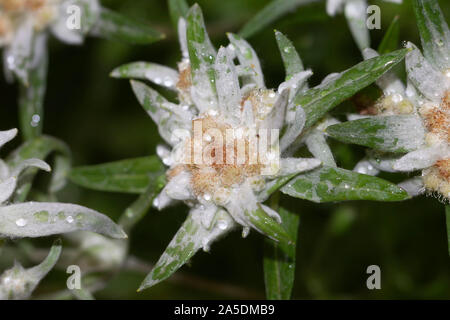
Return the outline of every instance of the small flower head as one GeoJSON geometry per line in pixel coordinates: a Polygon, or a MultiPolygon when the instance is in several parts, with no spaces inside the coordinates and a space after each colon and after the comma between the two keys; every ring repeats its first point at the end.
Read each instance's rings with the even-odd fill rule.
{"type": "MultiPolygon", "coordinates": [[[[279,214],[261,204],[268,196],[270,188],[277,179],[314,168],[320,165],[321,161],[314,159],[280,158],[290,145],[301,133],[305,120],[303,108],[294,106],[293,99],[310,75],[312,71],[299,71],[275,90],[266,88],[259,60],[253,48],[243,39],[236,35],[227,34],[231,44],[216,51],[209,39],[204,27],[200,9],[194,5],[187,19],[180,19],[178,30],[182,52],[182,60],[178,65],[178,71],[155,64],[138,63],[122,67],[112,72],[114,76],[131,73],[177,92],[179,104],[169,102],[152,89],[140,82],[132,81],[133,88],[139,100],[158,126],[160,135],[166,140],[167,146],[158,146],[157,153],[169,168],[166,175],[168,183],[153,203],[157,208],[162,209],[177,201],[184,201],[191,208],[191,217],[202,221],[202,227],[210,231],[215,237],[209,236],[203,248],[208,249],[211,242],[237,225],[243,228],[243,235],[247,235],[251,227],[266,234],[260,224],[262,220],[280,222],[279,214]]],[[[281,235],[267,234],[274,239],[281,235]]]]}

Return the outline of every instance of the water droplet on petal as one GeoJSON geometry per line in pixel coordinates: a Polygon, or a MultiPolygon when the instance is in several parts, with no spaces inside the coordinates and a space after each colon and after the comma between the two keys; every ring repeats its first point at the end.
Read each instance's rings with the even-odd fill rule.
{"type": "Polygon", "coordinates": [[[16,219],[16,224],[18,227],[22,227],[26,226],[27,222],[27,220],[22,218],[21,218],[17,220],[16,219]]]}
{"type": "Polygon", "coordinates": [[[221,230],[226,230],[228,227],[228,223],[224,220],[219,220],[217,223],[217,227],[221,230]]]}
{"type": "Polygon", "coordinates": [[[72,216],[68,216],[66,219],[67,222],[69,223],[73,223],[74,219],[72,216]]]}

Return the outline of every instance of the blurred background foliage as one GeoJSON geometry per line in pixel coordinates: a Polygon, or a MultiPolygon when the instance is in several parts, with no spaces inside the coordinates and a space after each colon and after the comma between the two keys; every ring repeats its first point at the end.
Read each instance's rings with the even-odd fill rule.
{"type": "MultiPolygon", "coordinates": [[[[450,299],[450,260],[448,255],[443,204],[431,197],[422,196],[413,200],[397,203],[355,202],[319,205],[296,199],[283,200],[283,204],[301,216],[296,277],[293,299],[328,299],[349,298],[363,299],[422,298],[450,299]],[[380,265],[382,274],[382,289],[370,291],[366,286],[366,267],[373,264],[380,265]]],[[[174,67],[180,58],[180,50],[169,16],[166,0],[102,0],[103,5],[129,16],[147,22],[166,34],[166,40],[147,46],[133,46],[89,37],[83,46],[73,48],[51,39],[48,90],[45,102],[45,116],[44,132],[64,140],[71,147],[75,165],[89,165],[153,154],[160,139],[156,127],[137,102],[127,82],[108,78],[112,69],[127,62],[150,61],[174,67]]],[[[254,232],[243,241],[237,231],[214,245],[211,253],[201,253],[169,280],[139,294],[135,291],[151,266],[156,261],[184,219],[187,209],[181,206],[162,212],[151,211],[135,229],[131,237],[130,253],[134,258],[129,269],[119,272],[95,297],[101,299],[155,299],[264,298],[264,289],[262,264],[263,246],[262,236],[254,232]]],[[[273,33],[275,27],[292,40],[300,53],[306,66],[315,72],[310,84],[317,85],[328,73],[341,71],[361,61],[361,56],[351,37],[343,14],[331,19],[326,15],[324,2],[299,8],[249,39],[261,59],[267,85],[274,87],[284,79],[284,71],[273,33]]],[[[211,38],[216,45],[226,44],[225,31],[237,32],[255,14],[267,4],[269,0],[197,0],[203,10],[211,38]]],[[[70,184],[59,194],[60,200],[80,203],[117,218],[136,196],[90,191],[70,184]]],[[[382,29],[371,31],[372,45],[375,49],[395,15],[400,16],[400,39],[420,43],[410,0],[404,0],[402,6],[375,0],[370,2],[381,7],[382,29]]],[[[0,80],[0,126],[2,130],[17,127],[17,87],[0,80]]],[[[332,146],[339,165],[350,170],[363,155],[365,149],[333,142],[332,146]]],[[[33,295],[41,298],[63,288],[68,275],[63,270],[51,272],[33,295]]],[[[0,259],[0,269],[11,266],[13,257],[4,253],[0,259]]],[[[450,16],[450,1],[440,0],[440,5],[448,20],[450,16]]],[[[336,109],[337,115],[356,105],[349,101],[336,109]]],[[[22,240],[11,245],[24,251],[29,242],[22,240]]],[[[49,249],[50,239],[32,243],[49,249]]],[[[17,139],[1,152],[6,153],[21,142],[17,139]]],[[[32,264],[24,254],[22,262],[26,265],[32,264]]],[[[395,182],[400,177],[391,175],[385,177],[395,182]]]]}

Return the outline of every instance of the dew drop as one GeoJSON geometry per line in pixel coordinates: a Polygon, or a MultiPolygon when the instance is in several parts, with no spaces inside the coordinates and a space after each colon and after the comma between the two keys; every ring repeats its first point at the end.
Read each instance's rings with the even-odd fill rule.
{"type": "Polygon", "coordinates": [[[204,194],[203,198],[205,199],[203,200],[210,201],[211,199],[211,195],[207,193],[205,194],[204,194]]]}
{"type": "Polygon", "coordinates": [[[170,79],[165,79],[164,84],[164,86],[168,87],[172,87],[174,84],[172,80],[170,79]]]}
{"type": "Polygon", "coordinates": [[[221,230],[226,230],[228,228],[228,224],[227,222],[223,220],[219,220],[217,223],[217,227],[221,230]]]}
{"type": "Polygon", "coordinates": [[[7,64],[10,69],[14,69],[15,67],[15,60],[14,56],[11,55],[7,57],[7,64]]]}
{"type": "Polygon", "coordinates": [[[157,84],[161,84],[162,83],[162,79],[158,77],[154,79],[154,82],[157,84]]]}
{"type": "Polygon", "coordinates": [[[289,53],[290,51],[290,47],[286,47],[282,50],[286,53],[289,53]]]}
{"type": "Polygon", "coordinates": [[[157,198],[156,197],[153,201],[153,206],[157,208],[159,207],[159,199],[157,198]]]}
{"type": "Polygon", "coordinates": [[[67,222],[69,223],[73,223],[74,219],[72,216],[68,216],[66,219],[67,222]]]}
{"type": "Polygon", "coordinates": [[[27,222],[27,220],[22,218],[19,219],[15,221],[17,222],[15,222],[18,227],[22,227],[26,226],[27,222]]]}
{"type": "Polygon", "coordinates": [[[34,114],[32,117],[32,119],[30,125],[33,127],[37,127],[39,124],[41,120],[40,116],[38,114],[34,114]]]}

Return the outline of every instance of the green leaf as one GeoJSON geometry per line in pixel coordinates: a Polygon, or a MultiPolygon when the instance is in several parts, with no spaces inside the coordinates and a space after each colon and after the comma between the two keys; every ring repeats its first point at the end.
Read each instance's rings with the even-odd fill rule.
{"type": "Polygon", "coordinates": [[[330,126],[326,130],[328,135],[340,141],[347,143],[351,143],[365,146],[382,151],[398,153],[404,153],[416,150],[423,145],[426,131],[419,116],[415,115],[396,115],[392,116],[378,116],[350,121],[330,126]]]}
{"type": "Polygon", "coordinates": [[[450,256],[450,205],[448,205],[445,207],[446,223],[447,236],[448,242],[448,246],[449,254],[450,256]]]}
{"type": "Polygon", "coordinates": [[[26,141],[41,135],[42,131],[44,116],[44,112],[43,108],[47,82],[48,56],[46,41],[45,39],[37,39],[34,41],[42,41],[42,45],[39,46],[40,54],[38,55],[38,60],[36,63],[36,67],[28,71],[28,81],[26,85],[20,82],[19,91],[19,107],[20,131],[26,141]]]}
{"type": "Polygon", "coordinates": [[[302,106],[307,116],[305,128],[310,128],[326,114],[330,110],[365,87],[376,81],[379,77],[389,70],[403,59],[408,51],[407,49],[402,49],[381,56],[366,60],[343,72],[340,76],[324,84],[318,86],[307,91],[303,94],[297,96],[295,100],[296,104],[302,106]]]}
{"type": "Polygon", "coordinates": [[[187,4],[186,0],[168,0],[168,4],[170,16],[172,21],[172,23],[176,31],[178,28],[178,23],[180,18],[182,17],[186,18],[189,8],[188,4],[187,4]]]}
{"type": "Polygon", "coordinates": [[[126,42],[132,44],[149,44],[164,39],[165,35],[143,23],[139,23],[112,11],[106,8],[101,8],[100,16],[92,32],[96,35],[104,38],[126,42]]]}
{"type": "Polygon", "coordinates": [[[254,228],[271,239],[283,244],[288,245],[292,245],[292,240],[288,233],[284,229],[280,224],[271,217],[263,210],[258,203],[258,210],[252,211],[244,210],[244,213],[254,228]]]}
{"type": "Polygon", "coordinates": [[[119,161],[97,165],[80,167],[72,169],[69,176],[71,181],[86,188],[102,191],[130,193],[134,193],[138,194],[143,193],[152,186],[157,190],[163,185],[164,177],[164,166],[156,156],[136,158],[119,161]]]}
{"type": "Polygon", "coordinates": [[[193,98],[196,103],[197,107],[204,108],[208,107],[212,105],[217,105],[216,89],[215,84],[215,70],[214,68],[216,55],[216,51],[210,40],[206,30],[202,12],[199,6],[196,3],[189,11],[187,19],[187,30],[186,30],[188,49],[191,66],[191,71],[193,86],[193,98]]]}
{"type": "Polygon", "coordinates": [[[437,0],[414,0],[413,5],[422,45],[425,57],[439,70],[445,70],[450,68],[450,32],[437,0]]]}
{"type": "Polygon", "coordinates": [[[266,239],[265,241],[264,254],[264,270],[266,293],[267,298],[271,300],[286,300],[290,299],[295,277],[296,245],[300,219],[299,215],[291,212],[283,208],[279,208],[278,211],[282,219],[282,225],[290,237],[292,244],[288,245],[271,241],[266,239]]]}
{"type": "Polygon", "coordinates": [[[288,80],[294,75],[302,71],[304,71],[304,67],[301,59],[297,51],[290,40],[283,34],[279,31],[275,31],[275,35],[285,68],[286,72],[286,80],[288,80]]]}
{"type": "MultiPolygon", "coordinates": [[[[138,291],[141,291],[158,283],[168,278],[189,260],[193,257],[198,250],[205,246],[205,241],[213,240],[221,236],[229,231],[229,229],[224,230],[219,227],[206,228],[202,223],[201,218],[192,211],[169,244],[164,253],[163,253],[153,269],[147,276],[142,283],[138,291]]],[[[215,221],[221,221],[228,225],[234,223],[227,212],[223,210],[219,210],[216,214],[215,221]]]]}
{"type": "Polygon", "coordinates": [[[144,193],[141,194],[138,199],[129,206],[121,217],[119,221],[119,225],[128,233],[132,228],[135,225],[143,218],[150,208],[152,204],[154,199],[157,195],[162,189],[165,184],[165,176],[161,174],[155,181],[151,181],[144,193]]]}
{"type": "Polygon", "coordinates": [[[80,206],[72,204],[31,202],[15,204],[0,207],[0,235],[4,237],[12,237],[16,238],[31,237],[41,237],[50,235],[67,233],[81,230],[94,232],[114,238],[120,239],[127,238],[122,228],[117,225],[108,217],[96,211],[80,206]]]}
{"type": "Polygon", "coordinates": [[[400,30],[399,15],[395,16],[387,30],[377,50],[380,55],[388,53],[393,51],[397,49],[399,42],[400,30]]]}
{"type": "Polygon", "coordinates": [[[383,179],[339,168],[324,166],[323,167],[298,176],[285,185],[281,190],[284,193],[296,198],[300,198],[319,203],[338,201],[359,200],[390,201],[397,201],[404,200],[409,198],[407,192],[395,185],[383,179]]]}
{"type": "Polygon", "coordinates": [[[245,38],[247,38],[252,36],[266,27],[284,15],[289,13],[295,10],[300,6],[315,2],[318,0],[273,0],[260,11],[249,20],[242,28],[239,32],[239,35],[245,38]]]}

